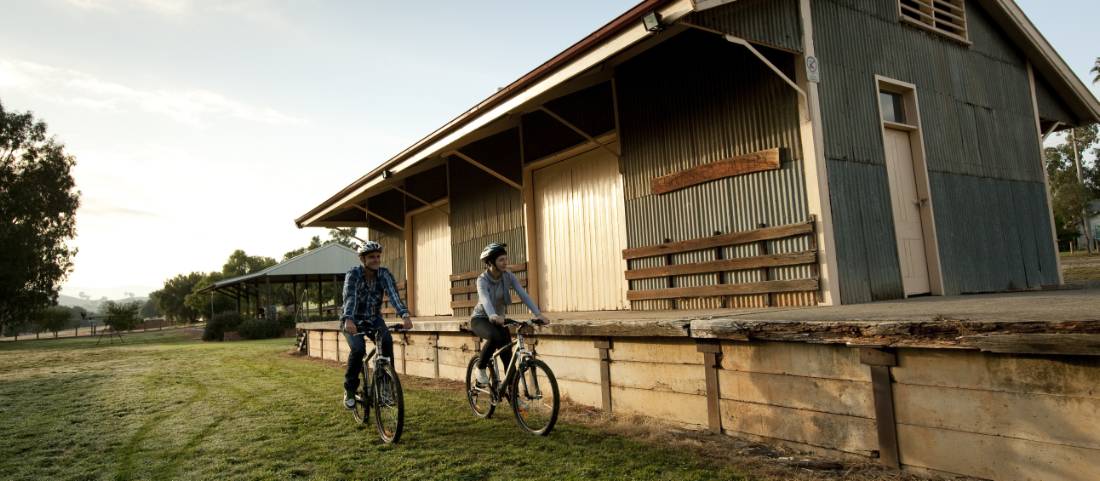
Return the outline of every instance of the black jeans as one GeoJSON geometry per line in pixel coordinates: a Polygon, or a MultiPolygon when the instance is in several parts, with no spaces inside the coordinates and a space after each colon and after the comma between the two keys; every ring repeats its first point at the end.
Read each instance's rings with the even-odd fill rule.
{"type": "MultiPolygon", "coordinates": [[[[344,332],[350,350],[344,385],[345,391],[353,393],[358,388],[363,367],[363,359],[366,354],[366,349],[364,335],[352,335],[344,332]]],[[[363,328],[365,324],[371,327],[364,331],[374,342],[378,348],[380,355],[390,358],[392,363],[393,353],[393,342],[388,328],[382,318],[378,317],[371,322],[356,322],[357,331],[364,332],[363,328]]]]}
{"type": "MultiPolygon", "coordinates": [[[[471,330],[481,338],[485,340],[481,349],[478,367],[482,369],[487,368],[492,355],[496,350],[505,346],[511,342],[511,338],[509,330],[503,326],[492,323],[487,317],[473,317],[470,322],[471,330]]],[[[507,350],[501,353],[501,359],[504,363],[504,369],[507,369],[511,359],[511,351],[507,350]]]]}

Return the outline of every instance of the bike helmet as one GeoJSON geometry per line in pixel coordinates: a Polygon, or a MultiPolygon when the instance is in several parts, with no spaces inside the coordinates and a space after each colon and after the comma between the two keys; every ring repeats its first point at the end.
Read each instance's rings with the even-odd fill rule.
{"type": "Polygon", "coordinates": [[[480,260],[487,264],[493,263],[499,255],[507,254],[505,248],[507,244],[494,242],[487,245],[481,253],[480,256],[480,260]]]}
{"type": "Polygon", "coordinates": [[[380,252],[383,250],[382,245],[377,242],[373,241],[366,241],[359,247],[358,251],[358,255],[365,255],[374,252],[380,252]]]}

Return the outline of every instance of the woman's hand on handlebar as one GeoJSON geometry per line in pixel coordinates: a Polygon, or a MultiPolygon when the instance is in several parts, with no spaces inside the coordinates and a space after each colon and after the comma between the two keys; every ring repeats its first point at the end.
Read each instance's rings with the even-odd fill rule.
{"type": "Polygon", "coordinates": [[[545,325],[549,325],[550,321],[545,315],[540,313],[540,314],[535,317],[535,323],[538,324],[545,325]]]}
{"type": "Polygon", "coordinates": [[[505,325],[506,319],[502,316],[498,314],[494,314],[489,317],[490,322],[494,324],[502,326],[505,325]]]}

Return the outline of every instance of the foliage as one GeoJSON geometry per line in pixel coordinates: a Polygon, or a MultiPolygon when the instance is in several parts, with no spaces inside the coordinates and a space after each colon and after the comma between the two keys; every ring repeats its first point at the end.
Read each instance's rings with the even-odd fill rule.
{"type": "Polygon", "coordinates": [[[1072,129],[1072,142],[1070,132],[1065,135],[1062,143],[1046,148],[1044,152],[1048,177],[1051,191],[1053,212],[1060,238],[1067,234],[1072,237],[1076,236],[1084,213],[1090,201],[1100,196],[1100,167],[1095,159],[1100,153],[1097,124],[1085,127],[1072,129]],[[1082,179],[1078,181],[1077,168],[1074,161],[1075,154],[1080,161],[1082,174],[1082,179]],[[1091,152],[1092,162],[1088,160],[1091,152]],[[1073,147],[1076,142],[1076,153],[1073,147]]]}
{"type": "Polygon", "coordinates": [[[158,305],[158,301],[161,291],[157,290],[149,294],[149,299],[144,303],[140,312],[141,317],[146,318],[157,317],[162,314],[158,305]]]}
{"type": "Polygon", "coordinates": [[[51,306],[41,310],[35,315],[34,323],[37,327],[36,331],[49,331],[55,333],[73,325],[72,316],[72,312],[68,308],[61,306],[51,306]]]}
{"type": "Polygon", "coordinates": [[[279,337],[283,329],[278,321],[271,319],[246,319],[240,323],[237,329],[238,334],[243,338],[248,339],[263,339],[279,337]]]}
{"type": "Polygon", "coordinates": [[[142,307],[142,303],[137,301],[121,302],[111,301],[107,301],[100,310],[104,317],[104,323],[116,331],[127,331],[132,329],[139,321],[139,313],[142,307]]]}
{"type": "Polygon", "coordinates": [[[66,241],[76,235],[75,215],[79,204],[79,195],[71,171],[75,163],[74,158],[66,153],[63,145],[47,135],[47,124],[35,120],[31,113],[6,112],[0,103],[0,217],[0,283],[0,328],[56,303],[60,285],[71,271],[76,249],[67,247],[66,241]]]}
{"type": "Polygon", "coordinates": [[[220,341],[224,339],[225,332],[230,332],[236,330],[243,320],[237,311],[226,311],[215,314],[206,324],[202,337],[203,341],[220,341]]]}
{"type": "Polygon", "coordinates": [[[204,273],[196,272],[188,274],[181,274],[166,281],[164,286],[156,297],[159,309],[169,320],[195,322],[200,312],[186,305],[186,297],[191,294],[195,285],[204,277],[204,273]]]}
{"type": "Polygon", "coordinates": [[[240,276],[258,271],[274,265],[277,263],[274,258],[261,256],[248,256],[244,250],[236,249],[230,256],[227,261],[223,266],[222,273],[226,278],[240,276]]]}
{"type": "Polygon", "coordinates": [[[198,292],[227,277],[219,272],[210,272],[202,277],[192,288],[192,292],[185,297],[185,305],[189,308],[199,313],[200,317],[209,317],[210,312],[222,312],[232,310],[236,310],[236,303],[235,298],[231,298],[227,295],[222,293],[198,292]],[[211,300],[213,300],[213,306],[211,306],[211,300]]]}

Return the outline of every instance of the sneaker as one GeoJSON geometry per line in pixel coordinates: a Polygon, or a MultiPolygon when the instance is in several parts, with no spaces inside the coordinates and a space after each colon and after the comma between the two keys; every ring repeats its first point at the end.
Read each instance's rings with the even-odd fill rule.
{"type": "Polygon", "coordinates": [[[489,377],[485,368],[477,368],[477,378],[476,380],[479,385],[489,385],[490,381],[489,377]]]}
{"type": "Polygon", "coordinates": [[[350,409],[354,409],[356,405],[356,400],[354,394],[345,391],[344,396],[344,404],[345,408],[350,409]]]}

